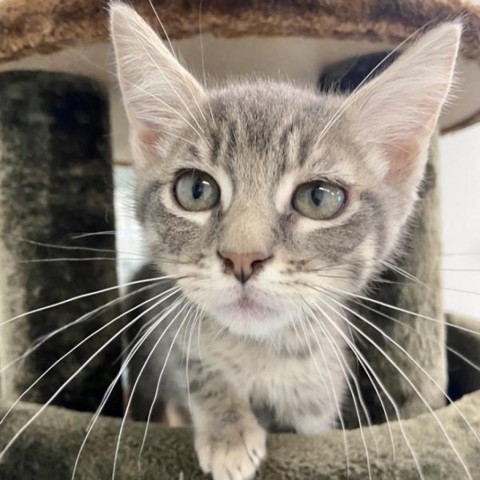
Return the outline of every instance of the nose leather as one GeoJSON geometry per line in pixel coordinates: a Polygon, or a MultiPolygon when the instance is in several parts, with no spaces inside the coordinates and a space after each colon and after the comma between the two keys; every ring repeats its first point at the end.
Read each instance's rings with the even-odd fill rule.
{"type": "Polygon", "coordinates": [[[227,271],[232,272],[235,277],[243,284],[244,284],[251,278],[254,273],[260,269],[265,261],[272,257],[271,255],[258,252],[248,253],[239,253],[227,251],[219,251],[218,254],[222,260],[227,271]]]}

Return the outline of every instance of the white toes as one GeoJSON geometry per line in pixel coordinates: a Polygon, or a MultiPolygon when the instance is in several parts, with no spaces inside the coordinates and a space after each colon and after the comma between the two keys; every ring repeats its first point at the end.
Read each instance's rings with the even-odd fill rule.
{"type": "Polygon", "coordinates": [[[266,432],[260,428],[255,430],[251,431],[244,435],[244,444],[248,454],[251,460],[255,467],[258,467],[266,455],[266,432]]]}
{"type": "Polygon", "coordinates": [[[266,432],[259,427],[251,428],[247,430],[241,430],[239,425],[238,427],[222,433],[222,438],[214,438],[204,435],[197,437],[195,445],[201,469],[205,473],[211,473],[214,480],[252,480],[259,465],[266,455],[266,432]]]}
{"type": "Polygon", "coordinates": [[[195,442],[195,447],[200,466],[201,470],[206,474],[211,473],[212,469],[211,465],[212,455],[212,450],[211,443],[206,439],[199,439],[197,438],[195,442]]]}
{"type": "Polygon", "coordinates": [[[256,467],[252,461],[247,451],[243,445],[236,445],[229,448],[224,446],[221,448],[215,451],[212,463],[212,472],[214,480],[246,480],[253,477],[255,473],[256,467]]]}

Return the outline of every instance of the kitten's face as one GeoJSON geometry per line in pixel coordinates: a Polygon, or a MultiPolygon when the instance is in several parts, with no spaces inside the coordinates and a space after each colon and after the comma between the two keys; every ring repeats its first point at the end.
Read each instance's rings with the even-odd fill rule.
{"type": "Polygon", "coordinates": [[[269,336],[311,309],[327,308],[322,299],[322,290],[332,293],[358,292],[392,251],[414,203],[427,155],[429,139],[448,89],[458,42],[459,28],[449,26],[450,41],[439,50],[424,52],[419,44],[402,59],[359,92],[354,103],[346,110],[343,97],[321,96],[292,86],[270,82],[249,82],[207,92],[178,64],[150,29],[128,7],[118,6],[113,16],[113,29],[121,85],[132,128],[132,151],[138,165],[138,213],[146,232],[153,260],[165,273],[176,275],[185,295],[208,312],[218,323],[236,334],[258,337],[269,336]],[[412,93],[405,79],[413,63],[430,58],[436,51],[439,57],[424,82],[430,91],[412,93]],[[450,44],[449,63],[443,57],[450,44]]]}
{"type": "Polygon", "coordinates": [[[207,95],[201,106],[201,112],[193,111],[196,121],[184,125],[179,138],[172,143],[148,178],[141,178],[138,210],[147,234],[153,259],[165,272],[185,277],[180,283],[185,294],[231,330],[240,333],[267,334],[296,318],[303,305],[302,298],[318,302],[319,292],[312,287],[358,291],[370,275],[378,257],[384,257],[390,247],[384,210],[389,206],[378,173],[369,167],[364,156],[373,153],[365,151],[343,121],[318,142],[321,131],[340,105],[341,99],[320,97],[285,85],[256,83],[230,87],[207,95]],[[244,284],[236,278],[221,252],[234,252],[239,254],[260,253],[259,258],[269,258],[257,264],[254,272],[244,284]],[[204,190],[196,203],[219,197],[214,205],[202,211],[188,211],[195,206],[194,191],[201,182],[200,171],[209,174],[202,180],[215,186],[204,190]],[[306,215],[323,217],[317,220],[306,215]],[[218,195],[212,192],[218,185],[218,195]]]}

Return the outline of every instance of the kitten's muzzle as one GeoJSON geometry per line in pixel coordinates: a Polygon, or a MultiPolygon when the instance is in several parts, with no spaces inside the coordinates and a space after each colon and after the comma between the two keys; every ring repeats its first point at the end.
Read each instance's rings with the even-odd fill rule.
{"type": "Polygon", "coordinates": [[[240,283],[244,284],[256,273],[263,267],[264,263],[272,258],[273,254],[266,254],[258,252],[248,253],[239,253],[227,251],[216,251],[224,266],[226,273],[232,273],[240,283]]]}

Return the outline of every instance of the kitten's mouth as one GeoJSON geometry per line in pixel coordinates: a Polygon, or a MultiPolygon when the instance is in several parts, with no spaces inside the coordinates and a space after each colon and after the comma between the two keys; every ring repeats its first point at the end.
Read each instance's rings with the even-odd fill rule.
{"type": "Polygon", "coordinates": [[[238,308],[242,310],[249,311],[260,310],[258,309],[265,308],[260,304],[252,299],[252,298],[245,294],[246,295],[242,295],[238,301],[233,304],[238,308]]]}
{"type": "Polygon", "coordinates": [[[274,310],[263,302],[258,301],[260,300],[255,299],[253,295],[246,292],[242,292],[242,294],[238,298],[233,301],[226,304],[226,307],[234,311],[245,314],[249,316],[257,316],[274,313],[274,310]]]}
{"type": "Polygon", "coordinates": [[[234,334],[258,338],[269,337],[275,332],[290,322],[292,317],[291,312],[281,297],[277,295],[253,286],[236,286],[232,288],[216,291],[217,295],[205,295],[205,310],[220,324],[234,334]]]}

